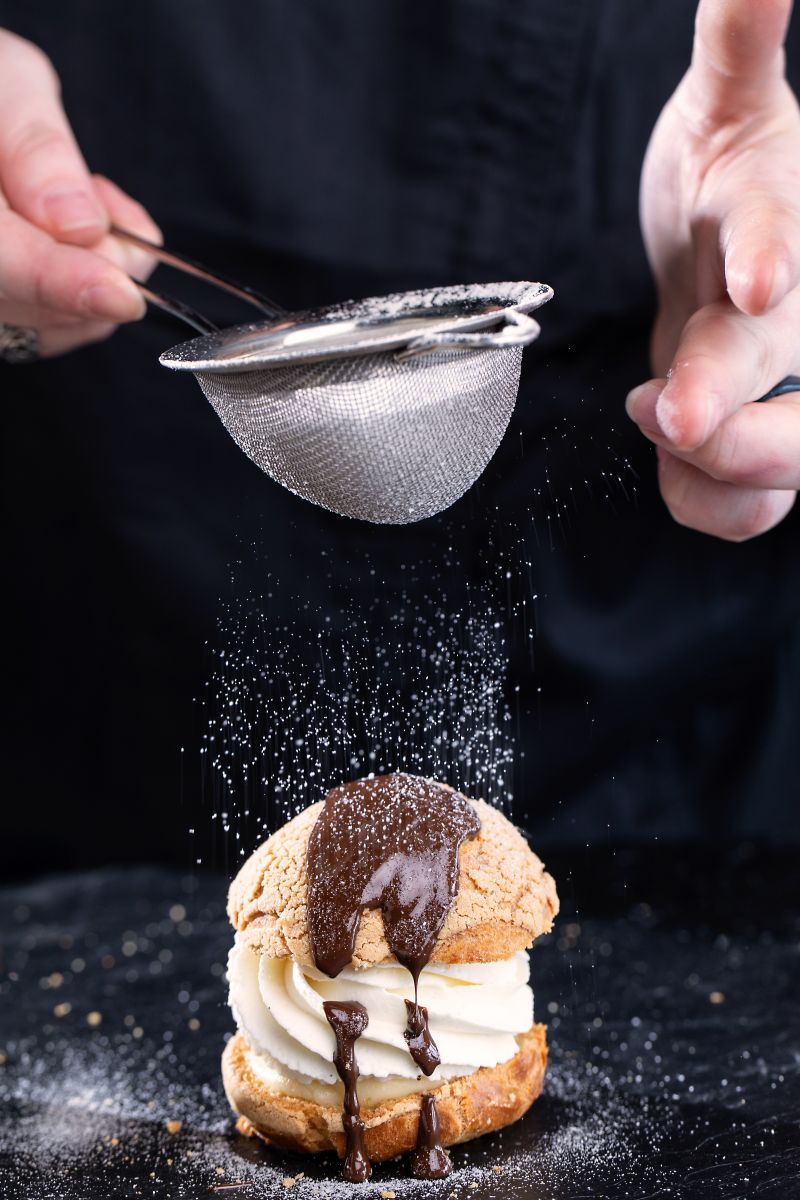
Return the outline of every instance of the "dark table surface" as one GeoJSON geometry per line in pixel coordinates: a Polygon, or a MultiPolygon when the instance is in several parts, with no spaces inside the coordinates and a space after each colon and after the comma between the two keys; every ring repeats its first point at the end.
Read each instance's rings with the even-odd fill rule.
{"type": "MultiPolygon", "coordinates": [[[[800,892],[796,848],[768,849],[748,845],[725,851],[688,847],[581,851],[549,856],[564,903],[555,934],[538,944],[532,959],[537,1018],[549,1024],[551,1058],[545,1094],[517,1126],[454,1150],[455,1174],[437,1185],[414,1183],[402,1161],[378,1167],[363,1196],[587,1198],[647,1198],[800,1197],[800,892]]],[[[307,1198],[352,1195],[353,1187],[338,1182],[336,1159],[284,1156],[236,1135],[220,1084],[219,1053],[232,1024],[225,1002],[224,966],[231,935],[224,917],[224,879],[145,867],[52,877],[0,890],[0,931],[3,951],[0,1018],[0,1196],[46,1198],[293,1196],[307,1198]]]]}

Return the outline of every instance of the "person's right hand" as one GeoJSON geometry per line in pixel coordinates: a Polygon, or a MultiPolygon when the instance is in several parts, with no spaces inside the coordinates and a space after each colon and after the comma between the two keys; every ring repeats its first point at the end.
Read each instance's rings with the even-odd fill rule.
{"type": "Polygon", "coordinates": [[[55,355],[107,337],[120,323],[140,319],[146,307],[129,274],[144,280],[155,264],[148,255],[108,235],[110,224],[124,226],[151,240],[161,241],[160,231],[144,209],[109,180],[90,175],[62,107],[58,78],[49,60],[36,46],[5,30],[0,30],[0,324],[37,330],[41,356],[55,355]]]}

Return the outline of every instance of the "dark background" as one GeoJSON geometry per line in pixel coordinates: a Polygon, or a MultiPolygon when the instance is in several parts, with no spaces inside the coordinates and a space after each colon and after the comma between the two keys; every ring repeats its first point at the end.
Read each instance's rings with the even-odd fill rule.
{"type": "MultiPolygon", "coordinates": [[[[648,376],[647,338],[655,303],[637,224],[638,174],[652,123],[689,61],[693,0],[570,0],[509,6],[471,0],[437,4],[179,3],[29,5],[5,4],[3,23],[46,48],[62,77],[65,103],[88,161],[148,205],[173,247],[205,259],[296,308],[426,284],[524,278],[549,281],[557,297],[542,313],[543,337],[526,355],[519,403],[504,444],[477,487],[443,517],[398,530],[347,522],[299,501],[262,475],[229,440],[192,379],[159,368],[157,354],[184,336],[155,315],[98,346],[58,360],[0,371],[5,417],[2,472],[6,506],[5,795],[0,862],[6,875],[124,860],[214,861],[219,848],[201,792],[199,693],[208,675],[220,600],[272,584],[277,639],[281,613],[302,614],[304,600],[337,622],[343,598],[379,616],[409,584],[400,564],[423,563],[413,586],[459,604],[466,582],[537,598],[535,656],[511,617],[508,690],[518,720],[515,816],[544,844],[663,838],[798,838],[796,739],[800,716],[800,562],[796,513],[766,537],[734,547],[672,524],[657,495],[652,450],[625,419],[627,389],[648,376]]],[[[160,273],[156,280],[221,321],[242,319],[241,308],[160,273]]],[[[792,31],[789,73],[800,75],[800,48],[792,31]]]]}

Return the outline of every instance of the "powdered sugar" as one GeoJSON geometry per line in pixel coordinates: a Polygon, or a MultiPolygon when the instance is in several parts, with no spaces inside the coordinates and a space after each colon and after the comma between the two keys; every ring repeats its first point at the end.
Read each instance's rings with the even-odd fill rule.
{"type": "Polygon", "coordinates": [[[207,726],[201,751],[202,777],[222,834],[221,849],[226,853],[233,844],[240,860],[269,832],[343,781],[398,770],[439,779],[508,810],[513,760],[512,720],[506,692],[507,654],[499,614],[484,595],[475,594],[468,611],[446,611],[439,600],[401,601],[381,617],[342,611],[335,622],[302,609],[291,622],[275,618],[268,594],[231,600],[220,621],[214,668],[201,702],[207,726]]]}
{"type": "MultiPolygon", "coordinates": [[[[225,1005],[224,962],[231,933],[223,911],[224,881],[150,869],[117,869],[49,880],[4,892],[0,915],[5,975],[0,981],[0,1196],[38,1200],[106,1200],[135,1197],[183,1200],[241,1195],[270,1200],[290,1194],[312,1200],[353,1200],[353,1188],[338,1181],[336,1158],[288,1156],[236,1135],[219,1077],[219,1056],[232,1024],[225,1005]]],[[[798,1070],[786,1034],[796,1020],[796,940],[743,942],[731,937],[717,943],[656,920],[651,910],[633,907],[624,919],[561,918],[559,937],[538,943],[531,956],[539,1019],[549,1022],[550,1061],[543,1095],[517,1125],[453,1150],[455,1174],[438,1185],[410,1181],[404,1162],[377,1165],[373,1183],[357,1193],[375,1200],[385,1191],[400,1197],[580,1199],[604,1196],[630,1200],[662,1195],[703,1200],[741,1195],[788,1196],[796,1176],[798,1070]]],[[[568,907],[567,870],[558,871],[568,907]]],[[[607,880],[593,894],[607,897],[612,889],[607,880]]]]}
{"type": "MultiPolygon", "coordinates": [[[[58,1196],[156,1196],[243,1195],[269,1200],[291,1194],[311,1200],[352,1200],[352,1186],[340,1181],[335,1159],[288,1157],[233,1135],[227,1103],[216,1085],[198,1089],[184,1083],[164,1063],[130,1047],[95,1044],[81,1048],[52,1042],[49,1049],[31,1046],[19,1060],[19,1068],[6,1077],[0,1092],[6,1113],[14,1109],[15,1119],[0,1121],[0,1158],[15,1158],[15,1180],[28,1200],[46,1200],[58,1196]]],[[[409,1178],[402,1163],[376,1166],[373,1182],[358,1189],[372,1200],[390,1190],[399,1197],[438,1196],[476,1197],[536,1195],[535,1187],[565,1196],[609,1170],[616,1176],[635,1166],[642,1181],[651,1169],[640,1157],[643,1131],[657,1150],[660,1126],[648,1114],[647,1104],[623,1104],[607,1095],[602,1106],[594,1103],[583,1079],[560,1063],[551,1074],[546,1094],[520,1128],[454,1150],[455,1171],[447,1180],[424,1184],[409,1178]],[[568,1104],[557,1096],[571,1095],[568,1104]]]]}

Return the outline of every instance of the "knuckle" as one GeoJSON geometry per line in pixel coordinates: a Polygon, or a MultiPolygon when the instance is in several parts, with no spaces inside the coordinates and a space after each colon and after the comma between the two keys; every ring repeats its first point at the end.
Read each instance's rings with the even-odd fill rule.
{"type": "Polygon", "coordinates": [[[61,152],[67,144],[63,132],[44,121],[37,120],[29,123],[20,130],[12,145],[9,164],[12,170],[35,156],[50,157],[61,152]]]}
{"type": "Polygon", "coordinates": [[[36,255],[29,261],[29,277],[30,303],[40,307],[47,307],[49,274],[46,264],[42,256],[36,255]]]}
{"type": "Polygon", "coordinates": [[[761,243],[769,240],[775,229],[781,229],[785,222],[786,210],[773,196],[770,191],[757,191],[727,215],[724,219],[720,237],[726,250],[731,241],[743,236],[756,236],[761,243]]]}
{"type": "Polygon", "coordinates": [[[48,254],[37,254],[31,258],[28,268],[28,281],[29,302],[40,307],[64,314],[81,315],[80,293],[86,282],[83,271],[75,269],[67,275],[58,263],[58,259],[48,254]]]}
{"type": "Polygon", "coordinates": [[[678,353],[679,361],[683,360],[687,365],[699,362],[707,366],[708,362],[716,363],[720,347],[729,345],[731,338],[731,315],[730,302],[714,302],[694,311],[687,319],[681,334],[681,342],[678,353]]]}
{"type": "Polygon", "coordinates": [[[772,481],[786,473],[788,465],[785,456],[776,450],[764,450],[754,453],[751,445],[743,443],[739,421],[729,421],[720,430],[720,439],[713,455],[705,465],[705,469],[715,478],[740,486],[759,488],[769,487],[772,481]]]}
{"type": "Polygon", "coordinates": [[[35,187],[38,192],[42,186],[42,174],[47,175],[55,171],[68,150],[68,144],[62,132],[45,121],[32,121],[20,130],[16,138],[11,141],[6,160],[8,178],[16,180],[18,188],[35,187]]]}
{"type": "Polygon", "coordinates": [[[716,478],[727,480],[731,482],[740,482],[739,476],[742,469],[740,461],[740,440],[738,430],[735,422],[725,422],[719,432],[719,443],[705,468],[716,478]]]}
{"type": "Polygon", "coordinates": [[[732,462],[725,470],[720,472],[720,477],[735,485],[756,488],[768,488],[774,485],[774,481],[788,472],[788,464],[777,454],[760,456],[757,460],[742,463],[732,462]]]}
{"type": "Polygon", "coordinates": [[[722,315],[722,311],[717,311],[717,305],[712,304],[695,310],[688,318],[685,324],[684,331],[689,334],[693,334],[700,330],[706,330],[710,324],[720,319],[722,315]]]}
{"type": "Polygon", "coordinates": [[[754,321],[744,323],[743,328],[747,333],[753,353],[753,383],[757,388],[759,381],[771,380],[775,376],[774,363],[775,341],[774,334],[770,333],[768,325],[754,321]]]}

